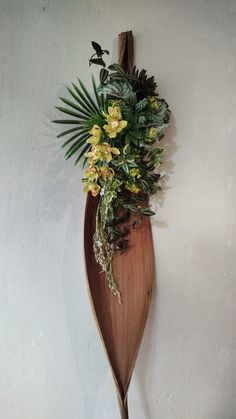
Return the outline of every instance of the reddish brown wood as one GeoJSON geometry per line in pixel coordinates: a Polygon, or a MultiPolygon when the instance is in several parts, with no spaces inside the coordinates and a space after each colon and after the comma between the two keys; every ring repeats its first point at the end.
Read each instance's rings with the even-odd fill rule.
{"type": "Polygon", "coordinates": [[[153,247],[150,221],[148,217],[144,219],[142,227],[136,229],[132,229],[129,237],[129,250],[122,255],[116,254],[113,263],[113,268],[116,281],[121,294],[122,304],[119,304],[118,298],[113,295],[106,285],[104,274],[100,272],[100,268],[94,259],[93,250],[93,235],[95,227],[95,217],[98,200],[88,194],[85,213],[84,243],[85,249],[85,257],[90,297],[100,334],[110,363],[118,393],[118,397],[121,413],[121,417],[124,419],[128,418],[127,395],[129,385],[148,314],[151,296],[154,271],[154,266],[153,247]]]}
{"type": "Polygon", "coordinates": [[[131,71],[133,67],[134,47],[134,43],[132,31],[126,31],[128,32],[123,32],[119,34],[118,39],[118,60],[120,65],[126,70],[127,70],[131,71]]]}

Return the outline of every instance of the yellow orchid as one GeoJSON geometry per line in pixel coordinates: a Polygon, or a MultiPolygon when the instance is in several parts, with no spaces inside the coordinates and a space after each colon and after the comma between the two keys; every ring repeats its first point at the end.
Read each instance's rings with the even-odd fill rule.
{"type": "Polygon", "coordinates": [[[114,157],[111,155],[119,155],[120,153],[119,149],[115,147],[111,147],[110,144],[106,143],[103,143],[103,149],[101,153],[102,153],[102,160],[104,160],[109,163],[112,159],[114,157]]]}
{"type": "Polygon", "coordinates": [[[88,157],[88,161],[91,166],[95,164],[98,160],[105,161],[109,163],[112,160],[113,156],[111,155],[119,155],[120,153],[119,149],[115,147],[112,147],[110,144],[106,143],[102,143],[104,144],[97,145],[93,145],[91,151],[85,154],[86,157],[88,157]]]}
{"type": "Polygon", "coordinates": [[[127,125],[127,121],[123,120],[122,119],[121,111],[119,107],[112,105],[114,106],[108,107],[108,114],[105,114],[108,124],[105,124],[103,127],[105,131],[106,131],[110,139],[111,138],[115,138],[119,132],[121,132],[127,125]]]}
{"type": "Polygon", "coordinates": [[[91,192],[91,193],[95,198],[98,195],[101,188],[97,183],[88,181],[83,189],[83,191],[87,193],[87,192],[91,192]]]}
{"type": "Polygon", "coordinates": [[[101,155],[100,148],[101,146],[95,144],[94,146],[93,144],[91,151],[90,151],[84,154],[86,158],[87,156],[89,165],[93,165],[100,159],[101,155]]]}
{"type": "Polygon", "coordinates": [[[101,137],[102,131],[99,125],[94,125],[92,129],[88,132],[93,135],[92,136],[88,138],[86,142],[94,145],[99,143],[101,137]]]}
{"type": "Polygon", "coordinates": [[[127,121],[123,120],[120,121],[109,116],[108,115],[107,120],[108,124],[104,125],[103,127],[107,133],[110,139],[111,138],[116,138],[117,134],[121,132],[127,125],[127,121]]]}
{"type": "Polygon", "coordinates": [[[92,129],[88,132],[91,134],[93,135],[91,136],[98,137],[100,139],[102,131],[99,125],[94,125],[92,129]]]}
{"type": "Polygon", "coordinates": [[[104,167],[100,167],[100,173],[102,178],[106,180],[107,179],[111,179],[114,175],[114,170],[110,168],[107,166],[102,166],[104,167]]]}
{"type": "Polygon", "coordinates": [[[121,120],[122,118],[120,108],[118,106],[114,106],[114,105],[110,107],[108,107],[108,112],[109,116],[110,116],[114,119],[121,120]]]}
{"type": "Polygon", "coordinates": [[[99,168],[96,166],[90,166],[85,172],[85,176],[87,177],[89,181],[93,181],[98,179],[99,175],[99,168]]]}

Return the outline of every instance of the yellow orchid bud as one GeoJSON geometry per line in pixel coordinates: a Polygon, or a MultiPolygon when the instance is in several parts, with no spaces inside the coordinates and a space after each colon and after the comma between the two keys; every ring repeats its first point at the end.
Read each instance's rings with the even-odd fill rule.
{"type": "Polygon", "coordinates": [[[99,175],[99,168],[96,166],[90,166],[85,172],[85,176],[87,177],[89,181],[93,181],[98,179],[99,175]]]}
{"type": "Polygon", "coordinates": [[[108,107],[108,112],[112,119],[120,120],[122,118],[121,115],[121,111],[119,107],[117,106],[111,106],[113,107],[108,107]]]}
{"type": "Polygon", "coordinates": [[[108,167],[108,166],[104,166],[100,168],[101,177],[104,179],[111,179],[114,175],[114,170],[108,167]]]}
{"type": "Polygon", "coordinates": [[[100,139],[102,131],[100,127],[101,126],[95,125],[94,125],[92,129],[88,132],[94,137],[98,137],[96,138],[100,139]]]}
{"type": "Polygon", "coordinates": [[[91,192],[91,194],[95,197],[97,196],[101,188],[97,183],[88,181],[83,189],[84,192],[91,192]]]}

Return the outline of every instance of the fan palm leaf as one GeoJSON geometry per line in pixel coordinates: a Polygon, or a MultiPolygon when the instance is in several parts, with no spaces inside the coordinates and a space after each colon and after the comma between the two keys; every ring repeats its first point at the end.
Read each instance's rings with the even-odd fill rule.
{"type": "Polygon", "coordinates": [[[88,118],[85,116],[72,111],[66,108],[60,107],[56,107],[56,109],[60,110],[60,111],[69,115],[74,116],[78,118],[83,120],[87,120],[88,118]]]}
{"type": "Polygon", "coordinates": [[[99,107],[99,109],[101,104],[99,96],[97,92],[97,88],[96,83],[93,75],[92,78],[92,82],[94,93],[96,98],[97,104],[99,107]]]}
{"type": "Polygon", "coordinates": [[[74,92],[71,88],[67,87],[68,92],[70,93],[72,97],[76,100],[76,102],[80,104],[82,107],[79,108],[81,113],[86,114],[84,115],[90,116],[91,114],[91,110],[86,110],[83,103],[80,99],[74,92]]]}
{"type": "Polygon", "coordinates": [[[84,137],[86,137],[85,139],[89,138],[89,136],[86,129],[80,132],[81,133],[76,134],[68,139],[64,144],[63,142],[62,148],[66,147],[69,144],[77,138],[79,137],[80,139],[84,139],[84,137]]]}
{"type": "MultiPolygon", "coordinates": [[[[86,141],[83,137],[82,139],[77,140],[74,144],[72,144],[70,148],[67,151],[65,155],[66,159],[70,158],[70,157],[84,145],[86,141]]],[[[86,144],[89,146],[90,148],[90,144],[86,144]]]]}
{"type": "MultiPolygon", "coordinates": [[[[76,165],[88,150],[90,148],[90,144],[87,144],[82,150],[75,162],[75,166],[76,165]]],[[[84,164],[86,163],[87,159],[86,157],[84,160],[84,164]]]]}
{"type": "Polygon", "coordinates": [[[90,114],[88,112],[84,111],[84,109],[80,107],[76,104],[73,102],[65,98],[60,97],[60,98],[65,104],[74,109],[78,111],[86,116],[90,116],[90,114]]]}
{"type": "Polygon", "coordinates": [[[105,98],[101,99],[97,91],[95,80],[93,78],[93,88],[95,97],[95,101],[85,87],[82,82],[78,79],[79,86],[72,82],[73,89],[68,87],[67,89],[73,99],[71,100],[61,97],[61,101],[67,106],[62,107],[57,105],[56,109],[63,113],[72,117],[72,119],[60,119],[51,121],[58,124],[65,124],[72,125],[72,128],[64,131],[56,137],[60,138],[68,135],[69,137],[62,145],[62,147],[69,147],[65,154],[65,158],[68,159],[81,149],[80,153],[76,161],[76,163],[80,160],[83,155],[91,146],[90,144],[85,144],[90,135],[89,132],[96,123],[97,120],[104,118],[102,112],[104,110],[107,103],[105,98]]]}
{"type": "Polygon", "coordinates": [[[60,138],[64,136],[73,132],[78,131],[82,129],[81,127],[75,127],[73,128],[72,128],[68,130],[64,131],[56,136],[58,137],[56,138],[60,138]]]}
{"type": "Polygon", "coordinates": [[[90,104],[91,104],[95,111],[96,112],[100,113],[100,109],[97,106],[93,100],[91,96],[88,92],[84,85],[80,79],[78,79],[80,86],[88,100],[90,104]]]}

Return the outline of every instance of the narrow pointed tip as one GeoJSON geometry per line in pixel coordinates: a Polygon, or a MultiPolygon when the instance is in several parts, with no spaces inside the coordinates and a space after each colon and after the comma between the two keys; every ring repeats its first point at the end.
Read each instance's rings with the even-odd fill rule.
{"type": "Polygon", "coordinates": [[[121,419],[129,419],[129,415],[128,408],[127,397],[126,399],[121,401],[120,399],[119,401],[119,405],[120,409],[121,419]]]}

